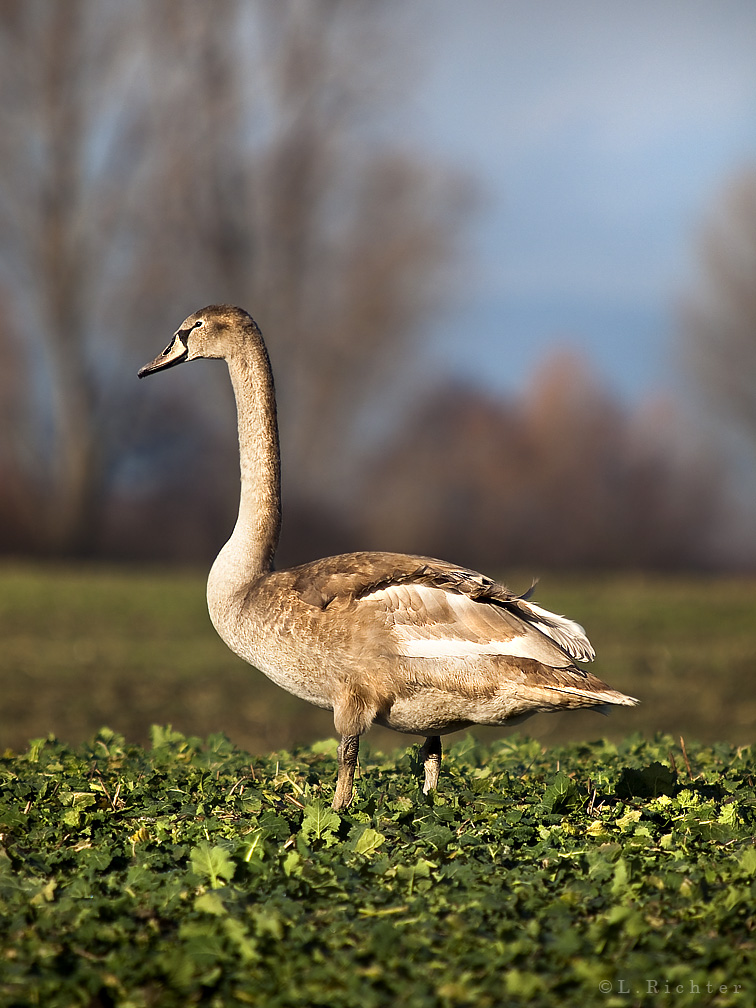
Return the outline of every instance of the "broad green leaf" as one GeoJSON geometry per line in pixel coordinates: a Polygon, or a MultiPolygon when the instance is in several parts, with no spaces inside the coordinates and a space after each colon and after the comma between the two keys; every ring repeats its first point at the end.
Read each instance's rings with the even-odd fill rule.
{"type": "Polygon", "coordinates": [[[235,866],[227,851],[222,847],[203,841],[191,851],[190,858],[193,869],[197,874],[207,876],[213,888],[218,888],[233,877],[235,870],[235,866]]]}
{"type": "Polygon", "coordinates": [[[373,855],[385,840],[385,836],[370,827],[366,827],[360,830],[358,826],[359,833],[350,843],[351,848],[354,852],[368,857],[373,855]]]}
{"type": "Polygon", "coordinates": [[[257,951],[257,943],[255,939],[250,936],[246,928],[242,922],[231,917],[227,917],[224,921],[223,926],[226,934],[232,942],[242,962],[248,964],[259,957],[257,951]]]}
{"type": "Polygon", "coordinates": [[[169,745],[174,745],[185,741],[185,736],[181,733],[173,730],[171,725],[166,726],[152,725],[150,729],[150,735],[152,747],[156,749],[169,745]]]}
{"type": "Polygon", "coordinates": [[[209,891],[201,894],[196,897],[194,901],[194,909],[201,912],[219,916],[223,916],[227,915],[228,911],[219,894],[214,891],[209,891]]]}
{"type": "Polygon", "coordinates": [[[301,834],[305,840],[322,840],[334,842],[334,832],[340,827],[341,821],[340,816],[326,805],[322,800],[319,799],[305,807],[305,813],[301,828],[301,834]]]}
{"type": "Polygon", "coordinates": [[[756,874],[756,847],[752,846],[747,846],[741,853],[738,859],[739,868],[744,875],[749,876],[756,874]]]}
{"type": "Polygon", "coordinates": [[[287,852],[283,862],[283,870],[286,876],[298,875],[302,875],[302,858],[296,850],[292,849],[287,852]]]}
{"type": "Polygon", "coordinates": [[[559,772],[544,792],[543,804],[545,808],[554,813],[562,813],[579,805],[581,800],[575,783],[564,772],[559,772]]]}

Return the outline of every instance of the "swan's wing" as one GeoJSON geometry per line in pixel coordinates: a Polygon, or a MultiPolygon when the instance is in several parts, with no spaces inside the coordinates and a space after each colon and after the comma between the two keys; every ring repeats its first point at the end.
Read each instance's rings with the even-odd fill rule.
{"type": "Polygon", "coordinates": [[[415,582],[404,582],[381,587],[361,597],[360,604],[378,607],[395,642],[398,653],[406,657],[434,659],[455,658],[473,659],[485,656],[500,656],[531,659],[554,668],[569,668],[572,663],[568,655],[547,636],[499,604],[474,599],[453,590],[415,582]]]}
{"type": "Polygon", "coordinates": [[[478,603],[490,605],[496,611],[505,612],[515,619],[515,625],[523,623],[549,638],[566,655],[575,660],[590,661],[595,657],[595,652],[582,626],[566,617],[552,613],[529,601],[535,586],[522,595],[513,594],[506,587],[479,573],[441,562],[432,560],[427,562],[427,573],[432,579],[430,583],[448,588],[465,596],[478,603]]]}
{"type": "MultiPolygon", "coordinates": [[[[512,593],[506,587],[479,573],[443,562],[426,558],[412,558],[424,561],[411,573],[404,577],[397,575],[394,583],[403,585],[423,585],[444,590],[449,604],[460,619],[463,626],[468,626],[473,634],[479,632],[483,635],[489,632],[489,625],[496,629],[493,640],[514,641],[520,638],[519,645],[524,651],[537,647],[541,634],[553,642],[564,655],[574,660],[589,661],[596,656],[582,626],[566,617],[552,613],[529,601],[533,588],[521,596],[512,593]]],[[[536,657],[514,651],[501,651],[518,657],[536,657]]],[[[555,656],[549,663],[556,667],[562,666],[555,656]]],[[[516,649],[518,644],[509,644],[516,649]]]]}
{"type": "Polygon", "coordinates": [[[547,611],[528,600],[529,592],[524,595],[513,594],[506,587],[479,573],[431,558],[401,554],[365,552],[332,557],[288,571],[294,589],[307,604],[325,608],[338,599],[351,598],[357,603],[380,604],[396,639],[419,657],[421,651],[441,653],[444,641],[460,655],[467,646],[468,654],[507,654],[513,657],[530,657],[556,667],[566,667],[565,657],[582,661],[592,660],[595,653],[582,627],[574,621],[547,611]]]}

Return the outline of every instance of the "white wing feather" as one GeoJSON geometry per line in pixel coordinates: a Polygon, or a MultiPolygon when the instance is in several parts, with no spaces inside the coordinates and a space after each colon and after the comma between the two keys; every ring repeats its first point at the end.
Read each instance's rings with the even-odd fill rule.
{"type": "Polygon", "coordinates": [[[583,631],[578,624],[521,600],[516,600],[512,606],[481,600],[443,588],[414,583],[401,583],[382,588],[363,596],[363,600],[385,606],[386,617],[400,653],[407,657],[420,658],[469,657],[491,655],[533,659],[555,667],[568,667],[571,659],[585,660],[594,653],[583,631]]]}

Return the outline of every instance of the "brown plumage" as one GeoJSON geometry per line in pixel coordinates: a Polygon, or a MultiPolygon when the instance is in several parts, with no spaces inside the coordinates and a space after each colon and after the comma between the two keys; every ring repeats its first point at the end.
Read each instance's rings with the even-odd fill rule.
{"type": "Polygon", "coordinates": [[[441,755],[440,735],[474,724],[510,725],[541,711],[634,704],[638,701],[613,689],[574,663],[593,659],[594,652],[581,626],[549,612],[482,575],[436,559],[394,553],[362,552],[327,558],[284,571],[272,570],[280,525],[280,477],[274,388],[267,352],[257,325],[242,308],[214,304],[188,317],[164,352],[138,372],[140,377],[195,358],[224,358],[227,363],[237,402],[241,480],[239,515],[233,533],[213,564],[208,581],[208,607],[215,629],[231,649],[289,692],[334,712],[334,724],[341,737],[338,776],[333,808],[343,808],[351,802],[360,735],[376,722],[402,732],[424,735],[425,793],[437,786],[441,755]]]}

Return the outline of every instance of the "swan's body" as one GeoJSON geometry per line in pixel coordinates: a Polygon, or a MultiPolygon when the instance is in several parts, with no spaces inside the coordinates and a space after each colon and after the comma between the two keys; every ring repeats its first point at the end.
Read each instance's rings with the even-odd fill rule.
{"type": "Polygon", "coordinates": [[[272,570],[280,525],[280,477],[274,389],[268,357],[259,329],[247,312],[232,306],[214,304],[190,316],[177,331],[169,348],[138,372],[140,377],[191,359],[210,357],[226,359],[236,396],[240,447],[241,491],[239,514],[232,536],[215,559],[208,581],[208,609],[217,632],[232,650],[286,690],[318,706],[332,710],[341,741],[334,808],[343,808],[351,799],[360,736],[374,721],[396,730],[427,736],[421,752],[425,763],[425,792],[436,787],[441,757],[440,735],[474,724],[497,725],[516,723],[538,712],[637,703],[574,664],[575,660],[591,660],[595,654],[582,628],[570,620],[551,614],[480,574],[438,560],[395,553],[365,552],[327,558],[283,571],[272,570]]]}

